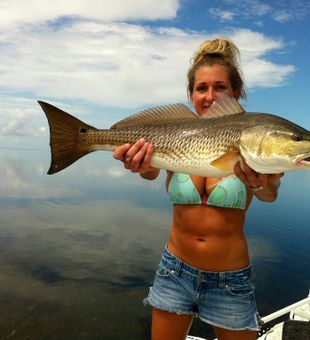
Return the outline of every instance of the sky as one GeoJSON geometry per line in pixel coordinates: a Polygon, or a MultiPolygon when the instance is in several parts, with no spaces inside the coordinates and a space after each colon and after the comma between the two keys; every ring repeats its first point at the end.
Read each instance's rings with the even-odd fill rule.
{"type": "Polygon", "coordinates": [[[189,104],[186,91],[186,74],[193,54],[202,41],[221,36],[231,38],[241,51],[241,64],[248,93],[248,100],[243,104],[248,111],[272,113],[286,118],[308,129],[310,125],[310,116],[308,100],[310,72],[310,40],[309,36],[310,20],[310,0],[271,1],[263,0],[167,0],[160,2],[156,0],[86,0],[30,0],[23,2],[16,0],[0,0],[0,148],[48,148],[48,127],[46,119],[36,100],[43,100],[60,107],[90,124],[99,128],[107,128],[122,118],[148,107],[179,102],[189,104]]]}

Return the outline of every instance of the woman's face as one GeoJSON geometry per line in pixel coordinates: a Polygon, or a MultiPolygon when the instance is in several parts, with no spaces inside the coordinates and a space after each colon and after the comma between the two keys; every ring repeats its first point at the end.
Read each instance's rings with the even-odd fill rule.
{"type": "Polygon", "coordinates": [[[219,65],[215,65],[211,66],[203,66],[198,69],[195,74],[195,81],[194,85],[193,92],[190,98],[193,106],[199,116],[203,116],[207,111],[210,106],[217,97],[223,92],[234,98],[238,99],[240,94],[239,91],[233,91],[229,77],[227,72],[223,66],[219,65]]]}

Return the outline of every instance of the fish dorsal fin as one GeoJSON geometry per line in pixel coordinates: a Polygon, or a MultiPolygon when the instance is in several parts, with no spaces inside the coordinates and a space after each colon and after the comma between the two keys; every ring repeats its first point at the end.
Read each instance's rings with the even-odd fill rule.
{"type": "Polygon", "coordinates": [[[137,125],[141,125],[145,124],[152,123],[185,119],[198,119],[198,116],[193,112],[185,105],[180,103],[178,104],[173,104],[160,106],[144,110],[128,117],[120,121],[112,126],[111,128],[114,129],[122,128],[126,126],[137,125]]]}
{"type": "Polygon", "coordinates": [[[236,99],[231,97],[225,93],[222,93],[221,95],[217,97],[215,101],[212,104],[203,117],[204,118],[212,118],[241,113],[245,112],[244,108],[240,105],[236,99]]]}

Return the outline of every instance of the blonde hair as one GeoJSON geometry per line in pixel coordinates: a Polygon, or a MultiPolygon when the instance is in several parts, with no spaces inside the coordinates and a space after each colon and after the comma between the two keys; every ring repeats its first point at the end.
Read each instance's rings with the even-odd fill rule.
{"type": "Polygon", "coordinates": [[[219,38],[212,40],[205,40],[199,47],[192,59],[191,64],[192,64],[187,73],[188,80],[188,84],[187,88],[189,96],[191,96],[193,92],[195,80],[195,73],[199,67],[206,66],[220,65],[225,68],[228,74],[233,90],[239,92],[241,98],[246,99],[246,93],[241,69],[239,65],[239,50],[234,43],[226,38],[219,38]]]}

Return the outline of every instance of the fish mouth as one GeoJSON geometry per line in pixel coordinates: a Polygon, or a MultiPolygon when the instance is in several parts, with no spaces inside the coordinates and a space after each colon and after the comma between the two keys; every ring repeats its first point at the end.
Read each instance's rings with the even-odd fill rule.
{"type": "Polygon", "coordinates": [[[296,160],[296,165],[310,165],[310,152],[307,153],[299,156],[298,156],[296,160]]]}

